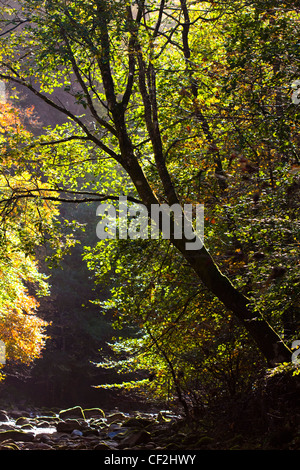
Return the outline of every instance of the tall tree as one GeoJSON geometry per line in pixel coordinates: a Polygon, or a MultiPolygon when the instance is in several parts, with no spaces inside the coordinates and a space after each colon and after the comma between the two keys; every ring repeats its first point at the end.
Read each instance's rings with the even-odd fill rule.
{"type": "Polygon", "coordinates": [[[38,188],[42,190],[42,183],[18,166],[12,156],[13,151],[18,149],[22,141],[29,138],[29,134],[25,129],[22,123],[24,116],[30,117],[31,113],[19,111],[3,100],[0,104],[0,187],[1,195],[0,230],[0,338],[5,347],[5,369],[3,370],[4,363],[0,365],[0,380],[4,378],[6,373],[12,371],[14,366],[22,364],[31,365],[35,359],[39,358],[47,340],[46,332],[47,322],[38,316],[39,303],[38,298],[49,294],[47,276],[41,273],[36,254],[36,245],[40,245],[40,234],[37,228],[43,224],[45,228],[51,228],[51,220],[56,212],[55,205],[36,198],[35,202],[21,198],[18,203],[12,204],[10,198],[12,194],[20,194],[24,191],[33,192],[38,188]]]}
{"type": "MultiPolygon", "coordinates": [[[[194,39],[207,25],[216,31],[216,44],[220,24],[228,21],[237,8],[251,15],[255,9],[255,4],[231,2],[224,7],[223,2],[153,1],[138,1],[131,4],[121,1],[107,2],[103,0],[55,1],[22,0],[16,8],[4,8],[1,61],[1,78],[28,90],[69,119],[69,124],[34,143],[35,163],[48,169],[48,188],[65,192],[64,199],[75,199],[70,179],[67,186],[59,185],[67,178],[52,172],[55,165],[67,166],[74,179],[78,165],[82,173],[83,165],[95,175],[112,167],[107,162],[111,160],[122,167],[135,187],[131,194],[147,208],[165,202],[170,205],[179,204],[183,209],[184,199],[174,177],[174,166],[167,159],[182,137],[186,141],[193,137],[176,134],[186,119],[172,111],[175,99],[188,95],[193,106],[189,118],[201,126],[194,140],[198,138],[201,130],[209,150],[207,154],[213,165],[215,176],[221,191],[226,189],[224,170],[229,160],[221,153],[216,138],[216,120],[207,120],[200,90],[207,85],[199,74],[206,59],[197,49],[194,39]],[[55,98],[55,87],[64,89],[67,98],[62,102],[55,98]],[[78,103],[78,113],[73,111],[70,101],[78,103]]],[[[261,313],[253,310],[249,304],[249,300],[220,270],[205,244],[198,250],[188,250],[185,245],[190,241],[183,232],[179,240],[171,230],[170,240],[192,269],[191,276],[197,276],[211,293],[215,295],[240,321],[251,335],[270,364],[291,360],[291,352],[261,313]]],[[[77,193],[78,200],[104,200],[113,196],[95,182],[92,190],[77,193]]],[[[193,159],[187,154],[186,161],[187,171],[193,171],[193,159]]],[[[211,63],[208,75],[214,76],[215,71],[211,63]]],[[[180,151],[177,158],[177,167],[182,165],[180,151]]],[[[15,194],[10,201],[15,202],[15,194]]]]}

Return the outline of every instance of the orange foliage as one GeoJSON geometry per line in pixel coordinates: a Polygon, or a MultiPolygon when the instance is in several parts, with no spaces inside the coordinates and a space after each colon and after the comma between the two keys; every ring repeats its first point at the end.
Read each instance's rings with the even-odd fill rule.
{"type": "MultiPolygon", "coordinates": [[[[43,295],[47,295],[47,286],[45,276],[39,272],[36,260],[32,254],[23,252],[22,245],[25,235],[36,233],[35,221],[33,216],[35,209],[34,202],[28,201],[22,208],[21,212],[15,210],[10,212],[4,219],[0,216],[0,339],[5,345],[5,357],[6,365],[0,364],[0,380],[4,378],[3,370],[16,363],[29,364],[40,356],[47,338],[45,331],[48,324],[37,316],[39,304],[36,298],[29,293],[27,286],[30,284],[43,295]]],[[[17,168],[16,162],[8,150],[12,148],[18,148],[18,143],[28,139],[30,134],[23,125],[24,116],[10,104],[1,102],[0,107],[0,182],[2,197],[7,197],[11,190],[27,188],[32,184],[30,175],[19,170],[17,175],[8,170],[12,165],[17,168]]],[[[51,210],[48,206],[38,209],[44,220],[51,220],[51,210]]],[[[28,119],[33,115],[33,108],[24,113],[28,119]]]]}

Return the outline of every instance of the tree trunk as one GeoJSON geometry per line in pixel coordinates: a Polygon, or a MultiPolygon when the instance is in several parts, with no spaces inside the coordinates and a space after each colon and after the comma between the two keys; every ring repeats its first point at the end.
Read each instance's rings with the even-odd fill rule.
{"type": "Polygon", "coordinates": [[[204,246],[199,251],[192,251],[184,249],[180,240],[174,240],[173,242],[181,252],[205,286],[229,309],[238,319],[250,334],[256,343],[258,347],[267,360],[269,366],[274,366],[279,363],[291,361],[291,351],[262,315],[258,312],[253,312],[249,305],[249,300],[238,290],[233,285],[227,277],[221,272],[204,246]]]}
{"type": "MultiPolygon", "coordinates": [[[[270,366],[274,366],[279,363],[291,361],[292,352],[260,313],[251,311],[249,304],[249,300],[241,293],[219,269],[205,246],[198,250],[190,250],[186,248],[186,244],[192,241],[184,238],[184,233],[181,239],[175,239],[172,235],[172,227],[170,239],[174,246],[179,250],[202,282],[207,288],[211,292],[224,304],[227,309],[233,313],[250,334],[270,366]]],[[[148,208],[152,204],[159,204],[152,191],[142,170],[136,160],[127,157],[127,161],[130,161],[130,165],[126,165],[126,170],[134,183],[143,202],[148,208]]],[[[170,219],[170,227],[172,222],[170,219]]]]}

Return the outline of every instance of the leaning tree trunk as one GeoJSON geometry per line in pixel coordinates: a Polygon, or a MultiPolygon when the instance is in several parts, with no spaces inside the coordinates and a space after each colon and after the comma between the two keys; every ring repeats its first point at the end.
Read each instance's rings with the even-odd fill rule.
{"type": "MultiPolygon", "coordinates": [[[[192,241],[185,238],[184,233],[180,240],[172,236],[172,228],[171,231],[170,239],[173,244],[182,254],[200,280],[225,306],[242,324],[249,333],[266,359],[270,366],[274,366],[279,363],[291,361],[292,352],[270,325],[261,313],[252,310],[249,305],[249,301],[231,282],[219,269],[205,246],[198,250],[190,250],[186,248],[186,244],[192,241]]],[[[122,160],[124,167],[134,183],[141,199],[144,205],[149,208],[153,204],[159,204],[140,166],[135,158],[134,158],[130,140],[126,138],[126,133],[124,133],[122,146],[127,158],[122,160]],[[132,153],[130,156],[130,147],[132,153]]],[[[172,187],[169,175],[165,168],[160,171],[162,181],[165,182],[165,187],[170,205],[178,202],[172,187]]],[[[172,218],[170,219],[170,226],[172,227],[172,218]]]]}
{"type": "MultiPolygon", "coordinates": [[[[256,343],[259,349],[267,360],[270,366],[274,366],[279,363],[291,361],[291,351],[263,316],[258,312],[254,312],[249,305],[249,299],[243,295],[219,269],[204,245],[199,251],[187,251],[182,246],[178,246],[183,255],[189,263],[205,286],[227,307],[243,325],[250,334],[256,343]]],[[[174,240],[175,245],[178,240],[174,240]]]]}

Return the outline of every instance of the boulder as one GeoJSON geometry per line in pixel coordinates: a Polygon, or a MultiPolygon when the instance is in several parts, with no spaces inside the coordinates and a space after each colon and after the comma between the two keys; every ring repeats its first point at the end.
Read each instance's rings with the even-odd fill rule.
{"type": "Polygon", "coordinates": [[[1,428],[0,426],[1,431],[6,430],[13,430],[16,428],[12,425],[8,424],[1,424],[1,428]]]}
{"type": "Polygon", "coordinates": [[[52,438],[53,436],[49,437],[51,436],[45,433],[40,433],[36,436],[35,441],[37,442],[50,443],[52,442],[52,438]]]}
{"type": "Polygon", "coordinates": [[[10,440],[9,440],[7,441],[6,441],[1,444],[0,445],[0,450],[20,450],[20,447],[14,442],[10,440]]]}
{"type": "Polygon", "coordinates": [[[155,420],[146,418],[139,416],[135,416],[137,417],[131,417],[127,419],[123,422],[123,426],[127,427],[144,428],[154,423],[154,421],[155,420]]]}
{"type": "Polygon", "coordinates": [[[6,412],[7,411],[1,410],[0,411],[0,422],[4,422],[9,420],[8,416],[6,412]]]}
{"type": "Polygon", "coordinates": [[[21,430],[34,430],[34,425],[30,424],[31,423],[27,423],[21,426],[21,430]]]}
{"type": "Polygon", "coordinates": [[[15,423],[17,426],[21,426],[25,425],[30,424],[30,419],[26,417],[22,417],[24,416],[17,418],[15,423]]]}
{"type": "Polygon", "coordinates": [[[6,440],[10,439],[14,441],[30,442],[34,440],[34,434],[32,433],[16,430],[7,430],[9,431],[4,431],[0,432],[0,442],[6,441],[6,440]]]}
{"type": "Polygon", "coordinates": [[[114,439],[116,437],[120,435],[124,435],[127,430],[127,429],[124,428],[120,426],[120,424],[114,422],[110,424],[107,430],[107,435],[110,439],[114,439]]]}
{"type": "Polygon", "coordinates": [[[103,429],[107,428],[107,425],[104,418],[96,419],[98,418],[92,418],[89,423],[90,426],[94,428],[101,429],[99,428],[103,429]]]}
{"type": "Polygon", "coordinates": [[[104,418],[105,416],[105,414],[103,410],[99,408],[93,408],[89,409],[84,409],[83,412],[85,419],[98,418],[104,418]]]}
{"type": "Polygon", "coordinates": [[[138,445],[145,444],[149,443],[151,440],[151,434],[145,430],[141,430],[141,431],[132,432],[130,433],[120,442],[119,447],[121,449],[127,448],[131,448],[138,445]]]}
{"type": "Polygon", "coordinates": [[[78,420],[74,419],[65,419],[67,420],[63,420],[59,421],[56,425],[56,428],[57,432],[63,432],[72,433],[72,431],[77,430],[81,430],[83,427],[81,423],[78,420]]]}
{"type": "Polygon", "coordinates": [[[120,412],[119,412],[111,415],[107,416],[106,420],[107,424],[109,424],[115,422],[122,422],[126,420],[127,419],[126,415],[120,412]]]}
{"type": "Polygon", "coordinates": [[[68,418],[81,419],[85,419],[85,416],[83,410],[80,406],[76,406],[74,407],[63,410],[62,409],[59,413],[59,418],[64,420],[64,419],[68,418]]]}
{"type": "Polygon", "coordinates": [[[56,422],[42,421],[37,421],[36,426],[38,428],[45,428],[54,427],[55,423],[56,422]]]}

